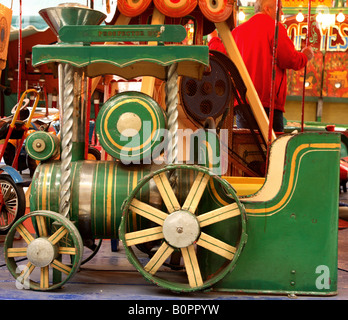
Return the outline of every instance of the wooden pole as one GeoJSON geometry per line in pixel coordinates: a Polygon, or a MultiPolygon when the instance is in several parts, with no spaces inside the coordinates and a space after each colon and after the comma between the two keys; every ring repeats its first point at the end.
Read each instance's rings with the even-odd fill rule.
{"type": "Polygon", "coordinates": [[[279,8],[280,4],[280,0],[276,0],[276,11],[275,28],[273,48],[272,70],[271,87],[270,101],[269,124],[269,130],[267,144],[267,146],[266,168],[268,167],[268,163],[270,151],[270,147],[272,143],[273,121],[274,115],[275,93],[276,74],[277,64],[277,59],[278,43],[280,12],[279,8]]]}
{"type": "MultiPolygon", "coordinates": [[[[115,25],[128,25],[131,19],[130,17],[125,16],[122,14],[120,14],[115,23],[115,25]]],[[[98,76],[92,79],[91,88],[91,93],[90,91],[91,96],[92,96],[101,78],[101,76],[98,76]]],[[[104,44],[110,44],[108,42],[104,44]]]]}
{"type": "MultiPolygon", "coordinates": [[[[267,141],[268,137],[269,120],[252,81],[236,44],[230,31],[229,27],[226,22],[219,22],[214,24],[218,31],[226,49],[227,53],[229,57],[234,63],[238,69],[240,73],[245,85],[247,89],[246,96],[261,131],[261,133],[265,141],[267,141]]],[[[272,141],[276,139],[276,135],[272,129],[271,139],[272,141]]]]}
{"type": "Polygon", "coordinates": [[[19,101],[21,96],[21,84],[22,70],[21,66],[22,54],[22,0],[20,0],[19,3],[19,11],[20,9],[19,16],[19,30],[18,49],[18,73],[17,92],[17,101],[19,101]]]}
{"type": "MultiPolygon", "coordinates": [[[[307,64],[304,69],[303,89],[302,94],[302,105],[301,124],[301,132],[305,131],[304,130],[304,118],[305,100],[305,89],[307,69],[307,64]]],[[[306,42],[306,46],[310,45],[309,44],[310,31],[311,21],[311,0],[308,0],[308,6],[307,29],[306,42]]]]}
{"type": "MultiPolygon", "coordinates": [[[[153,94],[155,85],[155,77],[147,76],[143,76],[142,81],[141,92],[147,94],[153,98],[153,94]]],[[[154,25],[159,24],[163,24],[165,20],[165,16],[156,8],[155,7],[153,14],[151,24],[154,25]]],[[[150,41],[152,42],[148,42],[148,45],[156,46],[158,42],[154,41],[150,41]]]]}

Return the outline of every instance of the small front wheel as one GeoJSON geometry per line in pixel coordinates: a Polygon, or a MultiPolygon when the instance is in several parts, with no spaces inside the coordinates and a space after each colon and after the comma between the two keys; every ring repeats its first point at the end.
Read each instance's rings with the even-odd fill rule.
{"type": "Polygon", "coordinates": [[[43,291],[49,291],[60,287],[70,279],[78,270],[82,260],[83,248],[83,243],[79,232],[72,221],[55,212],[47,211],[35,211],[21,218],[12,226],[7,235],[4,248],[6,264],[10,272],[16,280],[16,286],[22,288],[43,291]],[[16,231],[22,236],[24,242],[14,241],[16,231]],[[34,226],[35,233],[31,233],[27,223],[31,220],[34,226]]]}

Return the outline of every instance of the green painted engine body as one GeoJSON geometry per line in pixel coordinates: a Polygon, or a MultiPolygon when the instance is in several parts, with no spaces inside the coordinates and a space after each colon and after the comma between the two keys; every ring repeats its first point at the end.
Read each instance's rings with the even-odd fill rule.
{"type": "MultiPolygon", "coordinates": [[[[270,160],[270,168],[264,185],[256,194],[240,198],[241,202],[245,207],[247,240],[235,266],[227,276],[215,285],[215,290],[249,293],[330,295],[337,294],[338,228],[339,184],[340,135],[327,133],[305,133],[294,135],[284,144],[285,154],[281,157],[276,157],[277,161],[282,159],[283,165],[275,180],[271,174],[272,166],[278,166],[280,163],[272,163],[272,154],[270,160]]],[[[220,263],[220,257],[210,252],[201,257],[202,268],[207,275],[220,263]]],[[[209,233],[214,236],[226,229],[224,222],[214,225],[214,230],[209,233]]],[[[276,153],[280,150],[272,146],[272,151],[276,153]]]]}
{"type": "MultiPolygon", "coordinates": [[[[271,151],[270,166],[264,185],[256,194],[240,197],[246,216],[246,233],[247,239],[234,266],[224,278],[214,285],[213,290],[249,293],[332,295],[337,294],[337,265],[340,135],[333,133],[304,133],[279,137],[274,145],[284,145],[280,148],[272,145],[271,151]],[[281,161],[281,167],[274,161],[281,161]]],[[[71,212],[71,219],[78,222],[78,227],[82,237],[103,238],[118,238],[118,230],[122,215],[122,205],[139,181],[154,169],[149,166],[127,166],[111,161],[72,161],[71,212]]],[[[39,165],[33,178],[30,203],[32,211],[40,209],[59,212],[60,162],[50,162],[39,165]]],[[[225,220],[209,227],[209,234],[228,243],[237,244],[240,225],[227,225],[225,220]]],[[[200,250],[197,254],[202,274],[209,275],[223,264],[222,258],[209,250],[200,250]]],[[[221,192],[213,187],[206,189],[198,210],[206,211],[226,205],[221,192]]],[[[151,190],[143,188],[140,197],[142,201],[149,202],[151,190]]],[[[186,193],[185,188],[181,187],[181,193],[186,193]]],[[[140,224],[136,219],[133,223],[140,224]]]]}
{"type": "MultiPolygon", "coordinates": [[[[149,168],[145,166],[139,166],[135,167],[122,165],[113,161],[74,161],[72,165],[71,205],[70,210],[70,219],[78,222],[78,228],[84,238],[109,239],[118,238],[118,229],[122,215],[122,204],[137,183],[145,174],[149,172],[149,168]]],[[[31,211],[40,210],[47,210],[59,212],[59,203],[61,170],[59,161],[51,162],[40,164],[36,170],[33,178],[30,197],[30,205],[31,211]]],[[[149,194],[145,189],[142,195],[142,200],[147,202],[149,194]]]]}

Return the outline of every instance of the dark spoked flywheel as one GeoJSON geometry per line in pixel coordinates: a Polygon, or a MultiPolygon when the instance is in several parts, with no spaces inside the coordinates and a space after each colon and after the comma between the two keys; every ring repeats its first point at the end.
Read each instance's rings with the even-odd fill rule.
{"type": "Polygon", "coordinates": [[[231,98],[231,80],[230,75],[220,59],[211,51],[210,54],[210,70],[204,73],[203,78],[199,80],[188,77],[182,77],[180,88],[181,101],[185,112],[196,121],[202,124],[209,117],[216,119],[228,108],[231,98]]]}

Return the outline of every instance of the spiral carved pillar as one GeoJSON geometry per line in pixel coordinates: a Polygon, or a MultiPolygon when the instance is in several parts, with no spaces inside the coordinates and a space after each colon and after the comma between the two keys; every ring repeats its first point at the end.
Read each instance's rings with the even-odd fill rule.
{"type": "MultiPolygon", "coordinates": [[[[168,144],[167,154],[168,160],[168,164],[173,164],[178,163],[178,105],[178,86],[177,82],[178,78],[177,69],[177,63],[173,63],[168,69],[167,74],[167,79],[165,87],[165,102],[167,111],[168,127],[169,134],[168,139],[169,139],[168,144]]],[[[177,186],[176,183],[177,176],[174,170],[168,176],[171,185],[175,190],[177,186]]]]}
{"type": "Polygon", "coordinates": [[[60,196],[59,213],[65,217],[69,217],[69,213],[71,201],[71,161],[83,160],[85,141],[85,124],[86,116],[85,99],[81,98],[86,96],[86,90],[82,95],[82,87],[87,88],[86,85],[82,86],[82,71],[68,64],[61,64],[59,67],[59,93],[61,128],[60,132],[61,138],[61,168],[60,191],[60,196]]]}
{"type": "Polygon", "coordinates": [[[168,123],[169,135],[170,140],[168,146],[168,163],[178,163],[178,107],[177,109],[178,101],[178,86],[177,82],[178,78],[177,69],[177,63],[174,63],[168,68],[167,79],[165,87],[165,101],[167,112],[168,123]]]}

